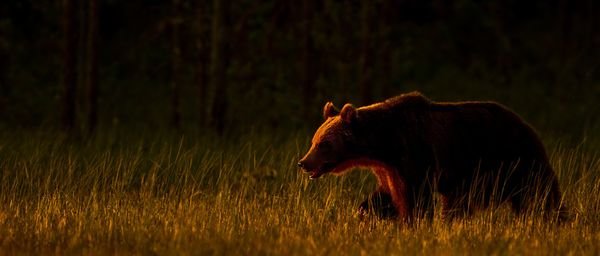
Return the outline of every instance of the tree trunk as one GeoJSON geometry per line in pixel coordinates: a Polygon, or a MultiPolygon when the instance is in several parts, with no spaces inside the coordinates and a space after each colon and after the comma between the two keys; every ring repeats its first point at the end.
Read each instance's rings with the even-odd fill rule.
{"type": "Polygon", "coordinates": [[[391,32],[391,26],[394,14],[393,11],[395,10],[391,0],[383,0],[379,9],[378,26],[377,24],[379,48],[379,58],[381,62],[380,74],[381,93],[385,99],[393,95],[393,70],[392,61],[393,63],[392,54],[392,45],[390,36],[391,32]]]}
{"type": "Polygon", "coordinates": [[[208,59],[207,54],[209,51],[207,43],[206,28],[206,13],[204,9],[205,5],[199,4],[197,8],[196,28],[196,39],[197,59],[197,63],[195,75],[196,83],[198,91],[198,115],[200,128],[204,128],[206,124],[207,108],[207,87],[208,77],[207,73],[208,59]]]}
{"type": "Polygon", "coordinates": [[[359,60],[359,68],[358,87],[361,98],[361,104],[369,104],[372,100],[372,92],[371,88],[372,84],[373,68],[372,69],[373,61],[372,51],[371,20],[371,7],[372,3],[368,1],[361,1],[361,15],[360,19],[361,25],[361,46],[359,60]]]}
{"type": "Polygon", "coordinates": [[[181,57],[181,53],[179,36],[179,31],[181,22],[180,5],[180,0],[172,0],[171,34],[171,79],[170,83],[171,93],[171,126],[176,129],[180,129],[181,127],[180,95],[179,81],[181,57]]]}
{"type": "Polygon", "coordinates": [[[311,116],[310,114],[314,108],[312,105],[315,92],[315,79],[316,75],[314,70],[314,42],[311,34],[312,26],[312,0],[302,0],[301,35],[302,40],[301,59],[302,92],[303,106],[303,114],[304,120],[309,121],[311,116]]]}
{"type": "Polygon", "coordinates": [[[211,88],[215,89],[214,98],[211,111],[211,117],[212,125],[219,134],[223,134],[225,129],[228,101],[227,88],[228,84],[225,77],[229,64],[229,43],[228,39],[230,26],[229,22],[229,1],[214,0],[213,5],[212,36],[210,78],[211,88]]]}
{"type": "Polygon", "coordinates": [[[77,79],[77,68],[76,64],[77,54],[76,18],[76,13],[75,2],[72,0],[63,0],[63,33],[64,37],[63,48],[63,86],[62,99],[63,103],[62,116],[62,123],[63,127],[66,131],[71,132],[75,125],[75,99],[77,79]]]}
{"type": "Polygon", "coordinates": [[[88,99],[89,103],[88,116],[88,131],[91,135],[96,130],[98,119],[98,74],[97,55],[98,25],[98,0],[89,0],[89,7],[88,21],[87,52],[86,79],[88,90],[88,99]]]}
{"type": "MultiPolygon", "coordinates": [[[[10,85],[7,80],[8,70],[9,65],[10,67],[10,56],[8,52],[9,47],[8,43],[4,44],[1,43],[2,38],[0,38],[0,116],[6,115],[6,109],[8,98],[8,94],[10,90],[10,85]]],[[[0,34],[4,32],[0,30],[0,34]]]]}

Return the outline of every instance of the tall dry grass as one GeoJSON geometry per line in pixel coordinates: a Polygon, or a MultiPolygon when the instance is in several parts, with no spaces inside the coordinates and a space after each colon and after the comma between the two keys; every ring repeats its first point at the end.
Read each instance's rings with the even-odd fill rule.
{"type": "Polygon", "coordinates": [[[326,177],[313,182],[297,170],[295,163],[307,146],[305,137],[250,136],[234,141],[224,142],[209,138],[192,138],[150,137],[134,139],[129,136],[106,136],[83,142],[73,142],[68,138],[52,134],[22,133],[5,135],[0,142],[0,254],[191,254],[244,255],[277,254],[389,255],[412,254],[462,255],[503,254],[584,254],[599,255],[600,249],[600,158],[592,152],[578,148],[553,146],[550,151],[573,221],[560,225],[546,223],[540,216],[530,215],[523,217],[514,216],[507,208],[479,212],[474,217],[447,223],[436,217],[433,221],[421,221],[409,226],[393,221],[357,218],[356,207],[375,187],[374,178],[367,172],[357,171],[343,177],[326,177]]]}

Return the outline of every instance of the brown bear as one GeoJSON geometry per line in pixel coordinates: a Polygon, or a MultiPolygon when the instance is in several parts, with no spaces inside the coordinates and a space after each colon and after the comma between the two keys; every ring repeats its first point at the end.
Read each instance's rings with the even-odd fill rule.
{"type": "Polygon", "coordinates": [[[542,210],[545,216],[562,216],[561,196],[557,178],[549,162],[545,149],[535,131],[516,114],[500,104],[492,102],[433,102],[418,92],[411,92],[372,105],[356,108],[347,103],[340,111],[329,101],[323,108],[324,122],[315,133],[308,153],[297,164],[309,174],[313,180],[327,173],[339,174],[356,167],[366,167],[372,170],[378,181],[378,189],[358,207],[361,214],[368,214],[372,212],[381,217],[399,218],[405,220],[433,215],[434,192],[439,195],[442,203],[442,214],[445,218],[471,214],[475,210],[508,202],[514,211],[519,214],[532,210],[542,210]]]}

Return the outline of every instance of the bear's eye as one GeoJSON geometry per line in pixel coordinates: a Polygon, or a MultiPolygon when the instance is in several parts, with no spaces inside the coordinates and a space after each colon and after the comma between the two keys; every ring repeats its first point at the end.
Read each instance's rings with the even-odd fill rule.
{"type": "Polygon", "coordinates": [[[317,148],[321,150],[330,150],[332,149],[332,145],[331,142],[327,141],[322,141],[324,142],[321,142],[317,144],[317,148]]]}

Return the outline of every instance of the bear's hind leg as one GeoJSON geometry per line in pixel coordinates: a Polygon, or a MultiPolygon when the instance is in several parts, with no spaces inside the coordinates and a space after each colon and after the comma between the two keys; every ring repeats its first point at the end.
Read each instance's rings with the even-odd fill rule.
{"type": "Polygon", "coordinates": [[[566,207],[562,204],[560,188],[556,179],[549,182],[538,183],[533,185],[534,189],[525,190],[512,196],[510,200],[512,210],[515,214],[520,215],[533,214],[540,209],[545,218],[558,220],[559,222],[568,220],[568,212],[566,207]],[[539,202],[543,202],[543,204],[539,206],[539,202]]]}

